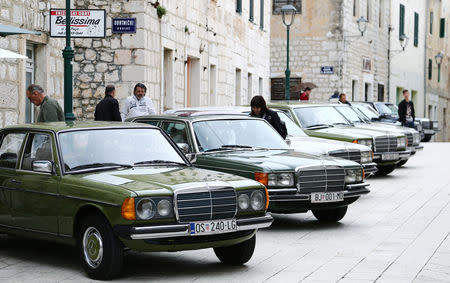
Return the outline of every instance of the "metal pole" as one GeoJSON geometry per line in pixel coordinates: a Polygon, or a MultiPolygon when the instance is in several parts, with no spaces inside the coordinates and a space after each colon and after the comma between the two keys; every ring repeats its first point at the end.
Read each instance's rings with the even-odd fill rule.
{"type": "Polygon", "coordinates": [[[289,59],[289,36],[290,26],[287,26],[287,65],[285,73],[285,99],[288,103],[290,100],[290,78],[289,59]]]}
{"type": "Polygon", "coordinates": [[[73,113],[73,100],[72,102],[73,96],[73,68],[72,61],[74,57],[74,52],[71,46],[71,36],[70,21],[71,17],[70,0],[66,0],[66,48],[62,51],[64,60],[64,103],[65,121],[74,121],[75,117],[73,113]]]}

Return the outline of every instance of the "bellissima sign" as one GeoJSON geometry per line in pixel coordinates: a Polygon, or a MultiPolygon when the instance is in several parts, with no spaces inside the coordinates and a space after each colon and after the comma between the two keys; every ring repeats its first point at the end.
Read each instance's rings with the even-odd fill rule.
{"type": "MultiPolygon", "coordinates": [[[[106,29],[106,11],[101,9],[90,9],[88,10],[71,10],[71,18],[70,22],[71,30],[71,37],[76,38],[104,38],[106,29]]],[[[65,37],[66,33],[66,13],[64,9],[50,9],[50,37],[65,37]]]]}

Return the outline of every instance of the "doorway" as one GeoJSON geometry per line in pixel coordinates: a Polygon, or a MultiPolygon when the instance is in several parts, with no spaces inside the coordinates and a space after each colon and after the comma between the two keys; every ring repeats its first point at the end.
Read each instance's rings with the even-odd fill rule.
{"type": "Polygon", "coordinates": [[[235,75],[235,104],[239,106],[242,102],[241,101],[241,88],[242,90],[241,84],[242,76],[241,69],[237,68],[236,68],[235,75]]]}
{"type": "MultiPolygon", "coordinates": [[[[26,88],[27,90],[28,86],[35,83],[35,50],[34,45],[30,44],[28,44],[26,48],[26,56],[28,57],[25,62],[26,66],[25,65],[26,73],[26,88]]],[[[28,100],[30,99],[25,99],[25,123],[33,123],[35,119],[34,118],[35,109],[33,104],[28,100]]]]}
{"type": "Polygon", "coordinates": [[[174,107],[173,84],[173,59],[172,61],[173,52],[172,50],[164,48],[164,62],[163,66],[164,84],[164,101],[163,109],[164,111],[175,108],[174,107]]]}
{"type": "Polygon", "coordinates": [[[188,57],[186,62],[187,66],[187,89],[186,106],[191,107],[200,106],[200,59],[193,57],[188,57]]]}

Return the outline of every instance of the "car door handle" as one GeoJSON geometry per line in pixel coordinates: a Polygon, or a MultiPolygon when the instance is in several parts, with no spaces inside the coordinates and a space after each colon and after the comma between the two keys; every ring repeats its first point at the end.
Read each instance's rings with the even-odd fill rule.
{"type": "Polygon", "coordinates": [[[13,179],[12,181],[11,179],[11,183],[19,185],[23,184],[22,183],[21,181],[13,179]]]}

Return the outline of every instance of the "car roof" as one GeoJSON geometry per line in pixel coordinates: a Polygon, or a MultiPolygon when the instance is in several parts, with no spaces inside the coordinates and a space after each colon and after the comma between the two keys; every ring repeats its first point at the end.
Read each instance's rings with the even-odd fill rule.
{"type": "Polygon", "coordinates": [[[262,120],[259,118],[251,117],[241,113],[233,114],[219,114],[207,112],[183,112],[181,113],[166,114],[156,115],[151,115],[135,117],[134,120],[141,119],[160,119],[181,120],[194,122],[195,121],[220,120],[236,120],[240,119],[255,120],[262,120]]]}
{"type": "Polygon", "coordinates": [[[56,132],[68,130],[103,128],[135,128],[139,127],[156,128],[155,126],[138,124],[134,123],[122,122],[113,122],[91,121],[73,121],[71,122],[56,122],[44,123],[26,124],[22,124],[10,126],[4,128],[1,130],[48,130],[56,132]]]}
{"type": "Polygon", "coordinates": [[[271,104],[273,103],[266,105],[270,108],[300,108],[315,107],[319,107],[328,106],[326,107],[333,106],[331,107],[335,106],[340,105],[342,104],[332,103],[283,103],[271,104]]]}

